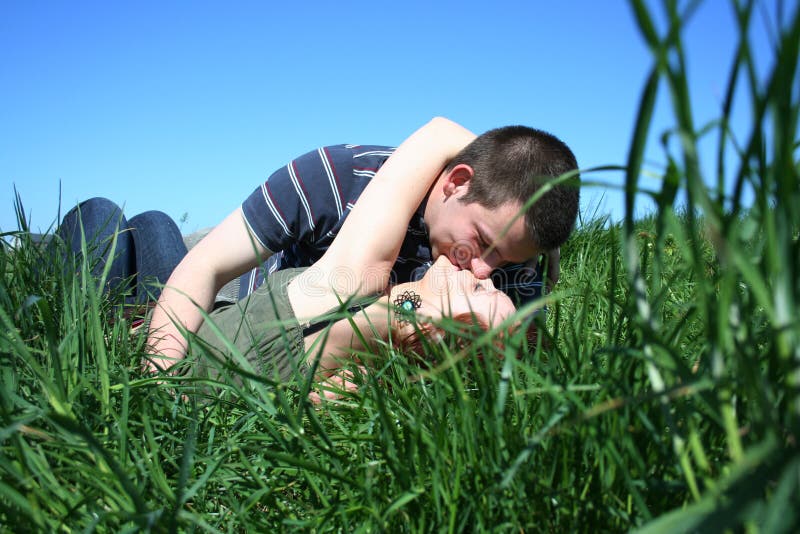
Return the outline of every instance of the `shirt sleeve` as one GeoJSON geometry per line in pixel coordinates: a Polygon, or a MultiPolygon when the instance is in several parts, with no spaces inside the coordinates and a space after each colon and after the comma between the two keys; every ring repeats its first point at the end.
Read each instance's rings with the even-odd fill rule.
{"type": "Polygon", "coordinates": [[[294,244],[310,244],[329,231],[329,227],[341,218],[347,203],[342,185],[342,179],[353,174],[353,161],[352,152],[344,144],[318,149],[302,155],[276,171],[243,202],[242,207],[245,220],[252,233],[262,246],[273,252],[281,251],[294,244]]]}
{"type": "Polygon", "coordinates": [[[544,263],[542,259],[537,263],[532,265],[522,264],[507,265],[492,272],[492,279],[496,287],[507,294],[518,308],[542,296],[544,276],[544,263]]]}

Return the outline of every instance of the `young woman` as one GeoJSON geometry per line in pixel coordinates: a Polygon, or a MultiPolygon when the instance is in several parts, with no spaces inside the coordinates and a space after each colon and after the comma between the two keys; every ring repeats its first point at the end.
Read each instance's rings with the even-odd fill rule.
{"type": "MultiPolygon", "coordinates": [[[[188,360],[191,375],[202,377],[217,376],[222,365],[244,366],[245,371],[284,383],[297,373],[305,377],[313,365],[317,381],[326,381],[357,353],[369,352],[390,338],[403,347],[420,335],[435,337],[441,335],[434,325],[445,316],[467,323],[474,323],[485,329],[500,323],[514,312],[515,308],[508,296],[495,288],[490,279],[479,280],[469,271],[455,268],[446,257],[441,256],[419,281],[396,285],[377,295],[368,295],[358,290],[340,293],[324,284],[323,280],[342,277],[351,266],[340,265],[340,272],[332,273],[317,266],[279,271],[268,277],[264,285],[238,304],[215,310],[202,325],[193,343],[194,358],[188,360]],[[247,361],[229,360],[234,349],[247,361]],[[323,311],[318,303],[327,300],[331,307],[323,311]]],[[[331,248],[342,242],[338,236],[331,248]]],[[[356,279],[349,276],[348,284],[356,279]]]]}

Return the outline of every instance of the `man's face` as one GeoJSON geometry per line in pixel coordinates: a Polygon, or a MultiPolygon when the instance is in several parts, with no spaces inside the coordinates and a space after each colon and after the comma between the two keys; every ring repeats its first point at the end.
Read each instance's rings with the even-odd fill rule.
{"type": "Polygon", "coordinates": [[[460,199],[466,191],[462,190],[448,197],[439,207],[439,211],[428,226],[433,258],[443,255],[447,257],[453,265],[461,269],[468,269],[479,279],[487,279],[493,269],[508,263],[522,263],[536,256],[540,253],[527,237],[523,216],[518,216],[520,209],[520,202],[510,202],[490,211],[477,203],[464,204],[460,199]],[[508,222],[514,220],[513,224],[507,228],[508,222]]]}

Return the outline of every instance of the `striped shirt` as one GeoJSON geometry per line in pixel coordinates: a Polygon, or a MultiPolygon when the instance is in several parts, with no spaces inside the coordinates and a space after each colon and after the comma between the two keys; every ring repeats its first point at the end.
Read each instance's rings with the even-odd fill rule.
{"type": "MultiPolygon", "coordinates": [[[[262,283],[265,275],[287,268],[309,266],[321,257],[330,245],[359,196],[371,179],[393,152],[395,148],[375,145],[337,145],[320,148],[301,156],[275,172],[243,202],[242,208],[247,225],[259,243],[273,254],[262,267],[244,274],[240,281],[239,298],[244,298],[262,283]]],[[[423,216],[425,205],[424,201],[409,221],[406,235],[392,272],[392,283],[400,283],[419,279],[431,264],[431,249],[423,216]]],[[[511,296],[518,304],[539,297],[542,286],[541,267],[532,268],[522,265],[510,265],[494,271],[491,276],[496,286],[511,296]]]]}

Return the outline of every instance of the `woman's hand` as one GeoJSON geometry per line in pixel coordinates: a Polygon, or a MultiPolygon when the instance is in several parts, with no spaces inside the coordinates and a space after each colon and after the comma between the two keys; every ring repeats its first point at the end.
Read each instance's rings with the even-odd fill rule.
{"type": "MultiPolygon", "coordinates": [[[[330,401],[344,398],[346,393],[354,393],[358,391],[359,387],[354,380],[355,375],[350,369],[341,369],[320,381],[316,387],[318,391],[311,391],[308,396],[312,403],[317,404],[321,404],[323,398],[330,401]]],[[[357,369],[362,375],[366,375],[366,368],[358,365],[357,369]]]]}

